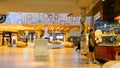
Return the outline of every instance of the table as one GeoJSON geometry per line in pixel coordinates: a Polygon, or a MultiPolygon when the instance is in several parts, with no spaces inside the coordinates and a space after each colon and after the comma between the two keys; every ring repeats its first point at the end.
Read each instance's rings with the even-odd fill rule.
{"type": "Polygon", "coordinates": [[[111,61],[107,62],[104,64],[103,65],[101,68],[120,68],[120,62],[116,61],[111,61]]]}

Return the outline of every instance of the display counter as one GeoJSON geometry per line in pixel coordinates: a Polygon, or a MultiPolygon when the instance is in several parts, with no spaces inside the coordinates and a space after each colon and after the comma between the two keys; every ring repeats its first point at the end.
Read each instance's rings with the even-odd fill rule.
{"type": "Polygon", "coordinates": [[[117,55],[119,51],[120,53],[120,47],[114,46],[96,46],[95,49],[95,55],[97,60],[102,60],[106,61],[115,60],[116,59],[116,55],[117,55]]]}
{"type": "Polygon", "coordinates": [[[116,24],[109,24],[109,25],[105,23],[104,24],[104,25],[99,26],[95,26],[96,30],[95,28],[95,40],[96,44],[94,45],[96,45],[95,49],[95,53],[96,59],[107,61],[116,60],[118,60],[118,54],[120,51],[120,31],[119,24],[115,23],[116,24]]]}
{"type": "MultiPolygon", "coordinates": [[[[95,48],[95,55],[97,60],[102,60],[106,61],[117,60],[118,58],[118,54],[120,51],[120,34],[102,34],[101,37],[102,41],[96,44],[97,46],[95,48]]],[[[110,33],[111,33],[111,32],[110,31],[110,33]]]]}

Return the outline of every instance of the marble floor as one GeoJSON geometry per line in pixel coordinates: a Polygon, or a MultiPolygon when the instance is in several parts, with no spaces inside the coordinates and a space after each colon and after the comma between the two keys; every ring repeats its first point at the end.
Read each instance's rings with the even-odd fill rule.
{"type": "Polygon", "coordinates": [[[48,49],[48,56],[46,57],[35,57],[34,54],[34,49],[32,48],[27,48],[29,47],[23,48],[15,48],[4,46],[0,46],[0,68],[99,68],[102,66],[99,64],[94,64],[92,63],[88,64],[84,63],[86,62],[86,57],[75,51],[74,48],[70,48],[56,49],[48,49]]]}

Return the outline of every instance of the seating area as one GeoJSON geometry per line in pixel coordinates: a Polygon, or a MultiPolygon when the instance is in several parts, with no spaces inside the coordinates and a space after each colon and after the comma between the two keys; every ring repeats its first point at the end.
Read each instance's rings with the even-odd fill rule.
{"type": "Polygon", "coordinates": [[[67,48],[73,48],[74,46],[75,45],[71,42],[63,42],[62,45],[63,45],[67,48]]]}
{"type": "MultiPolygon", "coordinates": [[[[54,41],[49,43],[48,44],[48,49],[52,49],[63,48],[73,48],[74,46],[75,45],[71,42],[64,42],[58,41],[54,41]]],[[[28,47],[33,48],[34,47],[34,43],[29,42],[28,45],[28,47]]],[[[22,46],[22,45],[21,44],[21,46],[22,46]]]]}
{"type": "Polygon", "coordinates": [[[16,47],[26,47],[27,45],[27,43],[19,41],[16,42],[16,47]]]}

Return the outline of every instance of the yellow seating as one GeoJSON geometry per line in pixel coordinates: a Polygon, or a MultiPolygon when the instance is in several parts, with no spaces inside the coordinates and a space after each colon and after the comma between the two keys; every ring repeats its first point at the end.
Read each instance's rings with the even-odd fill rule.
{"type": "Polygon", "coordinates": [[[17,41],[16,44],[17,47],[26,47],[27,45],[27,43],[19,41],[17,41]]]}
{"type": "Polygon", "coordinates": [[[63,42],[63,45],[66,47],[74,47],[74,44],[71,42],[63,42]]]}

